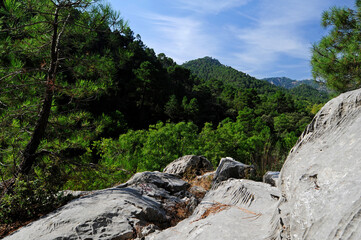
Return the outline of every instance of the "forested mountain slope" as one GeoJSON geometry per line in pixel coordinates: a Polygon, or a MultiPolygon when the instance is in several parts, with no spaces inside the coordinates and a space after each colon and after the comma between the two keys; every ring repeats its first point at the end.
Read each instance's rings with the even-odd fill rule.
{"type": "Polygon", "coordinates": [[[231,67],[223,65],[216,59],[209,57],[205,57],[185,62],[182,66],[190,70],[194,74],[200,78],[206,81],[210,81],[214,82],[221,81],[226,85],[230,85],[231,87],[244,89],[248,88],[252,88],[256,89],[258,93],[270,92],[274,92],[278,90],[278,88],[266,82],[257,79],[247,74],[237,70],[231,67]]]}
{"type": "Polygon", "coordinates": [[[283,77],[281,78],[269,78],[260,80],[247,74],[228,66],[223,65],[216,59],[209,57],[205,57],[185,62],[182,66],[188,69],[207,84],[212,86],[214,88],[219,88],[228,89],[228,92],[243,89],[248,89],[253,88],[260,94],[274,93],[277,91],[283,91],[294,96],[297,99],[306,100],[315,103],[319,103],[326,102],[330,97],[326,87],[311,80],[298,81],[283,77]]]}
{"type": "Polygon", "coordinates": [[[282,87],[287,89],[291,89],[299,86],[304,84],[312,87],[320,91],[324,91],[329,92],[330,90],[323,84],[317,82],[311,79],[299,80],[295,80],[285,77],[273,77],[269,78],[266,78],[260,79],[266,81],[276,86],[282,87]]]}

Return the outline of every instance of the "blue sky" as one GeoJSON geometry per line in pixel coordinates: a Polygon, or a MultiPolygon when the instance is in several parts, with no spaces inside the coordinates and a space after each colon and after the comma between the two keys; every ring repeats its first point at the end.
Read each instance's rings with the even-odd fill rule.
{"type": "Polygon", "coordinates": [[[327,32],[320,25],[322,12],[333,6],[339,6],[354,7],[355,0],[108,0],[114,9],[120,12],[121,16],[129,22],[129,26],[135,34],[139,34],[144,43],[149,47],[154,49],[156,53],[164,53],[175,60],[178,64],[201,57],[210,56],[217,59],[224,64],[259,78],[283,76],[298,80],[311,78],[310,51],[312,44],[320,40],[327,32]]]}

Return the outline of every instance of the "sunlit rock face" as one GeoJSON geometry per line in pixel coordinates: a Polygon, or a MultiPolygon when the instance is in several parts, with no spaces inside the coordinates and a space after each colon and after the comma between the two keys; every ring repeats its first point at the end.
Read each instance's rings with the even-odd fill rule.
{"type": "Polygon", "coordinates": [[[361,239],[361,114],[361,90],[356,90],[343,94],[327,103],[318,113],[299,139],[291,151],[280,173],[279,186],[284,198],[279,208],[281,213],[282,227],[279,231],[280,235],[287,239],[361,239]]]}

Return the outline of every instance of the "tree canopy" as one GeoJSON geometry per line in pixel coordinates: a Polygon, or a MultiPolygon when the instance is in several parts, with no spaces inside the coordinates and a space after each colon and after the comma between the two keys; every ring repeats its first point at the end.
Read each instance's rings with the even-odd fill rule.
{"type": "Polygon", "coordinates": [[[326,28],[330,28],[329,34],[321,39],[321,41],[313,45],[311,62],[313,75],[315,79],[326,82],[329,87],[337,91],[342,92],[358,88],[361,86],[361,33],[361,0],[356,0],[356,9],[334,7],[329,10],[324,12],[322,16],[322,26],[326,28]]]}

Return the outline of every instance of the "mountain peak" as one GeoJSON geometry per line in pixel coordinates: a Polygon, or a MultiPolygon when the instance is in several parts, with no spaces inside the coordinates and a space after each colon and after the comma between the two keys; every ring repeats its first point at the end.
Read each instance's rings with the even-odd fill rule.
{"type": "Polygon", "coordinates": [[[220,61],[216,59],[209,56],[204,56],[206,57],[195,59],[196,60],[191,60],[184,63],[184,65],[191,64],[196,62],[204,64],[206,63],[210,65],[217,66],[221,66],[223,65],[219,62],[220,61]]]}

